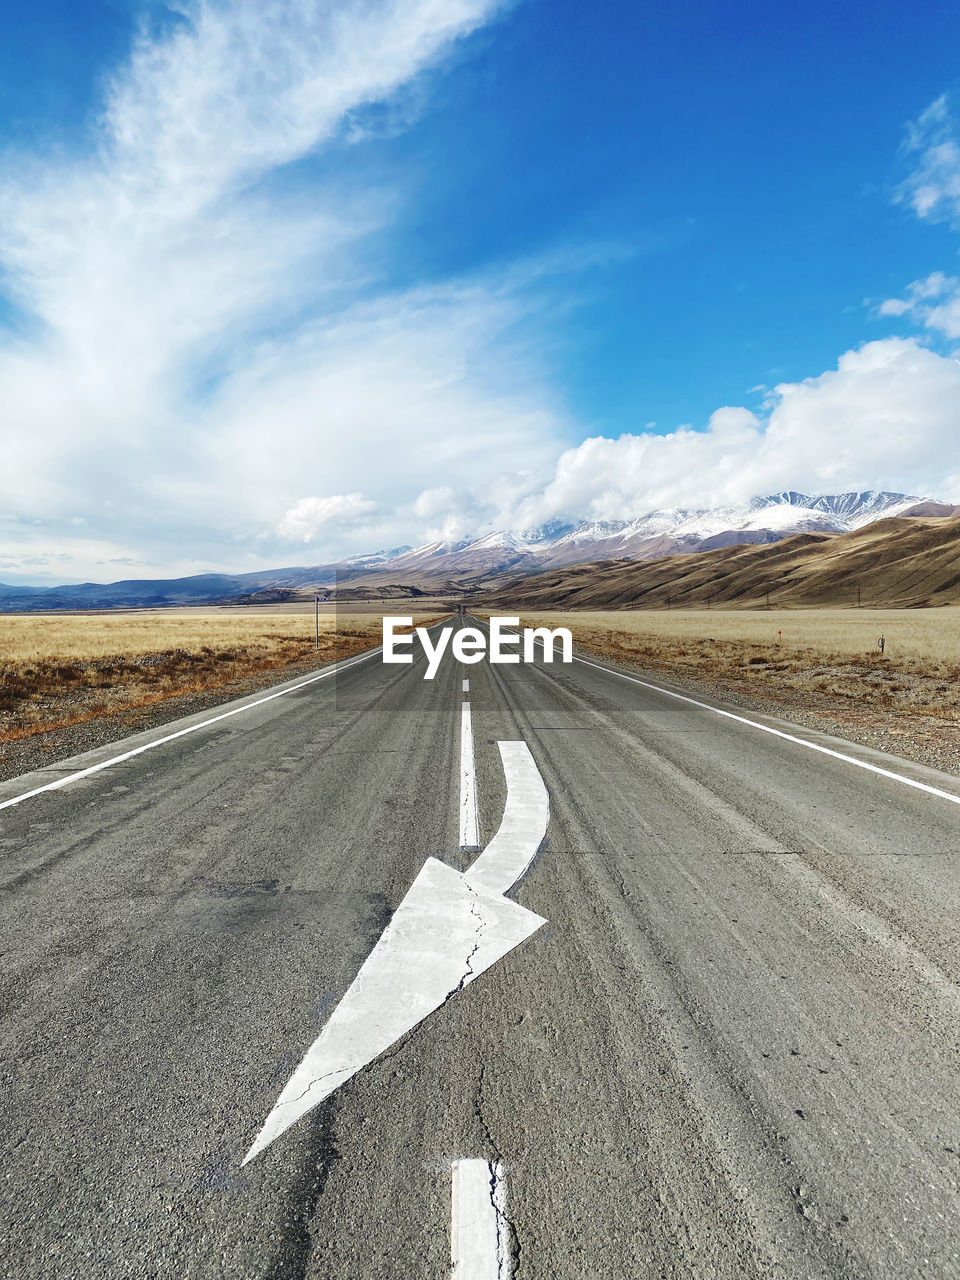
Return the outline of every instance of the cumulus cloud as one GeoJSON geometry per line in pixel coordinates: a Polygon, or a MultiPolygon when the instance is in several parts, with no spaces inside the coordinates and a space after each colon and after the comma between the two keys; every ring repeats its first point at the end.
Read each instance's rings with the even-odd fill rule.
{"type": "Polygon", "coordinates": [[[328,534],[332,529],[367,522],[370,515],[377,510],[377,503],[364,497],[360,492],[335,495],[322,498],[314,496],[301,499],[287,511],[277,527],[278,536],[283,540],[308,544],[320,535],[328,534]]]}
{"type": "Polygon", "coordinates": [[[424,490],[418,495],[413,504],[412,510],[414,515],[423,520],[428,520],[440,515],[446,515],[457,504],[457,497],[450,485],[424,490]]]}
{"type": "MultiPolygon", "coordinates": [[[[908,204],[921,219],[949,222],[960,230],[960,146],[956,121],[951,112],[948,98],[945,94],[937,99],[908,128],[903,150],[914,168],[898,189],[897,200],[908,204]]],[[[952,340],[960,339],[960,277],[935,270],[924,278],[911,282],[904,291],[903,296],[884,300],[877,309],[882,317],[905,317],[936,335],[952,340]]]]}
{"type": "Polygon", "coordinates": [[[763,419],[742,406],[717,409],[704,431],[687,427],[665,435],[628,434],[615,439],[595,437],[562,454],[550,483],[520,501],[513,518],[525,525],[558,518],[630,519],[658,508],[717,506],[788,488],[819,492],[880,487],[960,498],[960,465],[957,461],[956,408],[960,401],[960,362],[928,350],[909,338],[874,341],[841,356],[836,369],[796,383],[781,383],[772,390],[770,414],[763,419]]]}
{"type": "Polygon", "coordinates": [[[925,278],[913,281],[906,288],[904,298],[894,298],[885,300],[880,304],[879,313],[884,316],[901,316],[913,310],[924,307],[931,299],[940,298],[944,295],[954,293],[960,283],[956,277],[951,277],[940,271],[935,271],[925,278]]]}

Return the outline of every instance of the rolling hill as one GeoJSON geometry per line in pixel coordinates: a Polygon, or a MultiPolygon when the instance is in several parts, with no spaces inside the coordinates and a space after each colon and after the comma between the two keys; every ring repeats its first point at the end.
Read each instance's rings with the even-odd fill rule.
{"type": "Polygon", "coordinates": [[[520,578],[486,595],[483,604],[501,610],[576,608],[593,609],[775,606],[780,607],[872,606],[901,607],[960,604],[960,518],[907,516],[879,520],[846,534],[802,533],[768,544],[739,544],[649,561],[609,560],[557,569],[520,578]]]}
{"type": "Polygon", "coordinates": [[[455,542],[434,541],[416,547],[402,546],[319,564],[260,570],[241,574],[207,573],[172,579],[131,579],[108,584],[86,583],[49,587],[0,585],[0,611],[138,608],[226,603],[248,605],[311,600],[316,592],[340,600],[378,599],[407,595],[470,595],[504,585],[520,575],[539,575],[550,569],[561,579],[566,568],[603,559],[658,563],[666,557],[687,558],[696,552],[773,547],[797,535],[828,535],[865,529],[893,516],[914,518],[958,516],[960,509],[899,493],[867,490],[815,496],[789,490],[734,505],[708,509],[672,508],[650,512],[631,521],[579,521],[573,524],[552,523],[524,531],[498,530],[455,542]]]}

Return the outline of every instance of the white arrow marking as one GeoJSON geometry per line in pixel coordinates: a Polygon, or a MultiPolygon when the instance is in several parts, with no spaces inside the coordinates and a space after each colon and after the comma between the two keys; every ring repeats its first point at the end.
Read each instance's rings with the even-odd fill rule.
{"type": "Polygon", "coordinates": [[[523,876],[536,853],[545,834],[549,819],[549,805],[548,794],[526,742],[498,742],[507,786],[507,796],[503,818],[496,834],[465,875],[465,879],[473,888],[493,894],[504,894],[523,876]]]}
{"type": "Polygon", "coordinates": [[[359,973],[281,1094],[245,1158],[244,1165],[316,1105],[545,923],[543,918],[502,896],[530,865],[545,834],[549,816],[548,794],[525,742],[499,743],[508,792],[504,816],[496,836],[465,875],[430,857],[359,973]]]}
{"type": "Polygon", "coordinates": [[[451,1232],[452,1280],[508,1280],[512,1270],[510,1263],[505,1186],[501,1166],[481,1159],[459,1160],[453,1166],[451,1232]]]}

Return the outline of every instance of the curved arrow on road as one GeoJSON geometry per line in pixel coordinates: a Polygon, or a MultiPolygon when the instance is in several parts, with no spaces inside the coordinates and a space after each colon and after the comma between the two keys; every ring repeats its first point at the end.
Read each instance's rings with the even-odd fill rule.
{"type": "Polygon", "coordinates": [[[526,742],[499,742],[508,793],[503,818],[496,835],[465,874],[429,857],[368,959],[281,1094],[242,1163],[247,1164],[284,1131],[453,996],[546,923],[544,919],[503,896],[526,872],[544,838],[550,814],[547,791],[526,742]]]}

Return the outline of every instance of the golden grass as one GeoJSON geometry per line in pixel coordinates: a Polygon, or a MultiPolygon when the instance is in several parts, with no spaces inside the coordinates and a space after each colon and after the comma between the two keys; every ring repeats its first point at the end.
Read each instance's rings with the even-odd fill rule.
{"type": "MultiPolygon", "coordinates": [[[[293,643],[299,645],[314,641],[314,615],[310,614],[260,614],[187,611],[181,613],[156,610],[151,612],[96,614],[0,615],[0,663],[21,662],[91,660],[111,656],[136,657],[180,649],[185,650],[211,649],[221,652],[242,645],[269,652],[293,643]]],[[[351,615],[346,627],[364,634],[380,627],[380,615],[351,615]]],[[[331,615],[321,617],[321,641],[337,630],[338,617],[331,615]]]]}
{"type": "Polygon", "coordinates": [[[731,610],[555,611],[526,616],[553,619],[552,625],[568,625],[576,638],[581,631],[614,630],[633,636],[694,644],[710,638],[715,640],[778,647],[778,633],[782,633],[781,651],[808,650],[848,655],[872,655],[879,635],[886,635],[886,655],[930,661],[948,660],[960,663],[960,608],[914,609],[836,609],[791,610],[731,610]]]}
{"type": "Polygon", "coordinates": [[[10,741],[48,730],[155,704],[185,693],[202,693],[251,677],[293,666],[318,665],[346,657],[380,643],[382,613],[321,614],[319,652],[315,646],[314,614],[267,614],[160,610],[125,614],[0,615],[0,741],[10,741]]]}
{"type": "Polygon", "coordinates": [[[630,661],[642,667],[712,679],[746,681],[761,689],[785,688],[802,692],[813,690],[840,700],[946,719],[960,719],[960,609],[944,608],[924,610],[846,610],[842,609],[713,611],[705,610],[665,611],[549,612],[524,614],[521,625],[567,625],[581,648],[612,659],[630,661]],[[886,648],[881,656],[877,642],[882,633],[886,648]]]}

